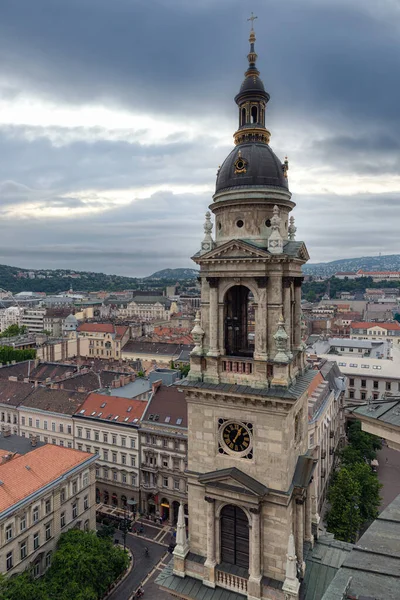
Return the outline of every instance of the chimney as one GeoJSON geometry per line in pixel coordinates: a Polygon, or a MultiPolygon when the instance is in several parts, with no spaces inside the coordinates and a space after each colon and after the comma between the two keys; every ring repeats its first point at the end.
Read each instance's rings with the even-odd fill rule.
{"type": "Polygon", "coordinates": [[[4,464],[12,459],[13,455],[14,454],[11,453],[3,455],[2,454],[0,464],[4,464]]]}
{"type": "Polygon", "coordinates": [[[32,447],[36,447],[37,445],[37,436],[32,436],[31,439],[31,445],[32,447]]]}
{"type": "Polygon", "coordinates": [[[7,427],[9,428],[6,428],[3,432],[3,437],[7,437],[11,436],[11,428],[7,427]]]}
{"type": "Polygon", "coordinates": [[[152,383],[152,393],[154,394],[162,385],[162,380],[158,380],[152,383]]]}

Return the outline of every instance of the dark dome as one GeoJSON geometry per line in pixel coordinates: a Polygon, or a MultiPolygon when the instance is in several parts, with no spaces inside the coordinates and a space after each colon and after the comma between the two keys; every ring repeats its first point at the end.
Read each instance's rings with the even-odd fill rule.
{"type": "Polygon", "coordinates": [[[228,156],[222,165],[218,173],[216,183],[216,192],[226,189],[238,187],[265,186],[271,186],[282,187],[288,190],[288,182],[283,172],[282,163],[267,144],[253,142],[241,144],[235,147],[228,156]],[[241,157],[246,164],[246,173],[235,173],[235,163],[239,157],[239,150],[241,153],[241,157]]]}
{"type": "Polygon", "coordinates": [[[242,92],[252,90],[261,91],[265,91],[264,85],[261,79],[257,76],[250,76],[245,78],[241,85],[240,92],[242,92]]]}

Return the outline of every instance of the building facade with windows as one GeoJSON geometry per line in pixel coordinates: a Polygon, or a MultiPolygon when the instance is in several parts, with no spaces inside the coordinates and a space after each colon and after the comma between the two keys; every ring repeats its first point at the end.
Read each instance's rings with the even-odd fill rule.
{"type": "Polygon", "coordinates": [[[166,296],[135,296],[131,302],[127,304],[127,307],[119,310],[119,316],[123,318],[136,318],[142,321],[150,321],[158,319],[165,319],[169,320],[170,314],[171,301],[166,296]]]}
{"type": "Polygon", "coordinates": [[[139,423],[147,405],[146,401],[134,400],[121,397],[91,393],[79,409],[74,415],[75,449],[96,453],[96,501],[118,507],[125,507],[128,500],[132,500],[139,508],[139,437],[138,433],[139,423]]]}
{"type": "Polygon", "coordinates": [[[24,309],[20,322],[20,326],[26,326],[28,333],[39,333],[44,331],[44,317],[47,309],[35,308],[29,309],[24,309]]]}
{"type": "Polygon", "coordinates": [[[77,527],[88,530],[95,529],[95,456],[71,449],[44,445],[16,458],[12,456],[0,465],[0,572],[10,576],[24,571],[29,567],[35,577],[42,575],[51,563],[51,557],[61,533],[73,527],[77,527]]]}
{"type": "Polygon", "coordinates": [[[187,464],[187,410],[185,396],[181,389],[175,385],[169,386],[158,386],[154,391],[151,399],[141,421],[140,432],[140,466],[141,510],[145,513],[173,525],[177,523],[179,505],[183,503],[186,519],[188,514],[187,497],[187,476],[185,471],[187,464]]]}
{"type": "MultiPolygon", "coordinates": [[[[129,340],[130,330],[128,326],[120,326],[109,323],[82,323],[77,329],[78,337],[89,341],[88,347],[85,345],[80,348],[80,355],[84,356],[117,360],[121,359],[121,351],[124,346],[129,340]],[[87,351],[86,355],[83,353],[87,351]]],[[[70,334],[75,337],[75,331],[70,334]]]]}
{"type": "Polygon", "coordinates": [[[388,323],[366,322],[352,322],[350,325],[350,337],[357,339],[376,340],[385,340],[390,341],[397,346],[400,344],[400,323],[396,321],[388,323]]]}
{"type": "Polygon", "coordinates": [[[19,423],[19,427],[20,435],[24,437],[36,437],[41,441],[51,444],[70,448],[74,448],[74,426],[73,415],[84,401],[87,395],[86,393],[77,392],[59,389],[53,389],[37,386],[32,392],[18,407],[19,423]]]}

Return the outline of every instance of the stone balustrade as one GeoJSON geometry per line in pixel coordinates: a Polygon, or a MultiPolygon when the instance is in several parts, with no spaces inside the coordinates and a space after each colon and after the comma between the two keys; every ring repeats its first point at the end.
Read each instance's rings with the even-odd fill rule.
{"type": "Polygon", "coordinates": [[[247,579],[222,571],[218,570],[216,572],[216,580],[217,586],[233,591],[245,594],[247,593],[247,579]]]}

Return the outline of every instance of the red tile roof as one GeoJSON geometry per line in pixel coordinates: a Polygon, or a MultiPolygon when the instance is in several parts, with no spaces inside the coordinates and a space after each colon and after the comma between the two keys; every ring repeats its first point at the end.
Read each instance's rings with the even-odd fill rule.
{"type": "Polygon", "coordinates": [[[78,332],[88,332],[109,333],[114,333],[115,329],[114,325],[110,323],[84,323],[78,326],[78,332]]]}
{"type": "Polygon", "coordinates": [[[353,322],[349,324],[352,329],[368,329],[374,327],[379,327],[388,330],[392,330],[400,331],[400,324],[397,322],[390,323],[368,322],[353,322]]]}
{"type": "Polygon", "coordinates": [[[80,408],[75,414],[80,417],[88,417],[105,421],[131,424],[136,423],[140,420],[147,406],[148,402],[121,397],[103,394],[91,393],[87,398],[80,408]]]}
{"type": "Polygon", "coordinates": [[[81,464],[93,455],[85,452],[58,446],[46,444],[26,454],[0,465],[0,512],[4,511],[29,495],[39,490],[73,468],[81,464]]]}

